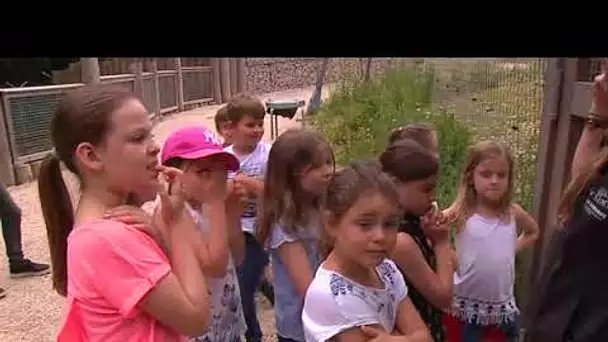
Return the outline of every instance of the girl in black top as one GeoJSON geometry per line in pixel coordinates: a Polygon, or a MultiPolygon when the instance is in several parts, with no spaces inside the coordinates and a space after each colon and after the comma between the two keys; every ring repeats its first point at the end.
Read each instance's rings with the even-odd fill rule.
{"type": "Polygon", "coordinates": [[[435,342],[445,342],[445,335],[441,319],[442,309],[448,307],[451,302],[453,282],[452,250],[449,238],[449,231],[434,204],[438,173],[438,159],[434,152],[421,146],[412,140],[406,138],[393,141],[380,157],[384,171],[396,178],[401,205],[405,212],[400,228],[394,253],[391,257],[399,267],[408,284],[408,294],[431,332],[435,342]]]}
{"type": "Polygon", "coordinates": [[[606,269],[608,234],[608,148],[601,146],[608,130],[608,81],[605,70],[596,78],[593,94],[593,102],[588,122],[581,136],[573,159],[572,180],[566,189],[558,211],[558,227],[547,249],[545,261],[535,293],[530,297],[537,300],[529,316],[526,338],[528,342],[599,342],[608,340],[608,273],[606,269]]]}

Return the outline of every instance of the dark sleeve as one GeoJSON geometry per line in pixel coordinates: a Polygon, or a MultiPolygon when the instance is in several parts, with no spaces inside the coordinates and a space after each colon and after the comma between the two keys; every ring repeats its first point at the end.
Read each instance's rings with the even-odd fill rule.
{"type": "Polygon", "coordinates": [[[603,270],[608,254],[606,243],[608,239],[608,230],[606,226],[608,222],[608,176],[604,176],[602,181],[590,186],[582,192],[575,205],[572,220],[562,229],[558,229],[553,235],[547,247],[540,277],[531,296],[537,300],[535,307],[530,308],[530,320],[527,325],[530,341],[556,342],[565,340],[578,341],[574,336],[592,336],[600,331],[583,322],[602,321],[595,327],[600,327],[608,324],[608,315],[601,313],[606,312],[604,304],[600,305],[608,286],[608,278],[603,270]],[[595,296],[595,300],[589,299],[595,296]]]}
{"type": "Polygon", "coordinates": [[[572,253],[579,253],[583,251],[582,255],[593,254],[597,252],[603,252],[604,247],[608,237],[608,229],[604,229],[608,221],[608,175],[604,175],[601,181],[592,185],[581,194],[580,198],[576,201],[572,219],[564,228],[566,235],[566,241],[564,242],[565,252],[572,253]],[[600,249],[601,251],[595,250],[600,249]]]}

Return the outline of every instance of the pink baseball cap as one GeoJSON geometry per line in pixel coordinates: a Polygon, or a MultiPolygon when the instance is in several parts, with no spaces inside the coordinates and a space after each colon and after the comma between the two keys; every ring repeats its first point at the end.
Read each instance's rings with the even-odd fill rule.
{"type": "Polygon", "coordinates": [[[161,154],[161,164],[166,164],[170,159],[177,158],[188,160],[193,160],[217,155],[225,158],[230,171],[237,171],[240,166],[239,160],[232,154],[224,150],[220,141],[210,130],[203,126],[189,126],[175,131],[167,138],[163,146],[161,154]]]}

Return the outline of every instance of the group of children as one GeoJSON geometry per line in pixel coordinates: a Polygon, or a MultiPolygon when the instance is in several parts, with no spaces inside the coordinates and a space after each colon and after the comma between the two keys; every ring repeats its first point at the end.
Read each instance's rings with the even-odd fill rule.
{"type": "Polygon", "coordinates": [[[303,129],[287,130],[271,144],[263,142],[265,108],[257,98],[243,93],[232,98],[216,115],[217,132],[225,139],[222,144],[210,130],[197,126],[178,129],[169,136],[161,150],[161,166],[155,161],[160,149],[154,144],[146,111],[136,98],[122,90],[94,88],[79,90],[62,101],[51,126],[56,153],[43,164],[40,177],[40,194],[51,246],[55,288],[68,298],[68,312],[59,335],[59,341],[171,341],[190,336],[197,341],[240,341],[243,334],[248,342],[263,340],[255,308],[255,293],[259,289],[273,302],[278,341],[483,341],[483,335],[494,328],[509,341],[519,341],[519,312],[513,292],[516,253],[535,242],[539,229],[530,215],[513,202],[514,164],[507,147],[491,140],[477,143],[469,148],[456,201],[446,210],[438,210],[436,199],[440,160],[438,135],[432,127],[424,124],[401,126],[391,134],[387,148],[376,158],[354,161],[347,166],[336,167],[331,146],[321,133],[303,129]],[[75,218],[58,167],[59,159],[80,178],[83,190],[75,218]],[[153,213],[144,213],[139,206],[157,197],[153,213]],[[456,230],[456,249],[451,244],[452,225],[456,230]],[[269,262],[272,276],[264,275],[269,262]],[[158,185],[158,174],[166,184],[158,185]],[[264,282],[272,277],[272,287],[264,282]]]}

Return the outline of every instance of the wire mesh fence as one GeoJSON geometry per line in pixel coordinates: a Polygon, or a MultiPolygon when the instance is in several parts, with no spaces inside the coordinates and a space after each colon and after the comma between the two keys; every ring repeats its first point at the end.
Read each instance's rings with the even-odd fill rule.
{"type": "Polygon", "coordinates": [[[516,193],[518,202],[527,209],[531,209],[536,172],[536,166],[540,129],[540,118],[543,106],[544,84],[544,59],[469,59],[425,59],[425,67],[434,69],[436,77],[433,98],[436,106],[443,110],[454,113],[457,118],[467,123],[475,136],[475,140],[490,139],[504,142],[510,149],[515,159],[516,193]]]}

